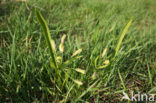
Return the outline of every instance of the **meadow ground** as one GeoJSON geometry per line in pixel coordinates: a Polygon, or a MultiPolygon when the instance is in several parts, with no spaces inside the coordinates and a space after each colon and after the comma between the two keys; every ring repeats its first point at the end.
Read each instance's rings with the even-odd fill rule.
{"type": "Polygon", "coordinates": [[[0,3],[0,102],[8,102],[12,103],[25,102],[32,102],[36,103],[43,102],[52,102],[56,103],[61,102],[76,102],[81,103],[85,102],[96,103],[108,103],[131,102],[126,100],[121,101],[124,90],[129,96],[132,91],[144,93],[155,92],[156,84],[156,4],[156,0],[29,0],[26,2],[12,2],[8,1],[0,3]],[[57,56],[60,55],[63,62],[69,59],[74,52],[79,49],[83,49],[80,54],[81,58],[70,60],[67,66],[59,71],[65,70],[65,74],[58,76],[50,65],[51,57],[40,25],[35,14],[35,7],[41,12],[49,27],[51,35],[56,44],[57,56]],[[106,60],[110,60],[114,54],[114,50],[119,38],[119,36],[125,26],[132,17],[133,19],[132,24],[129,28],[117,53],[115,58],[108,67],[99,69],[97,68],[106,60]],[[64,43],[64,53],[59,52],[59,47],[61,38],[65,33],[66,39],[64,43]],[[104,57],[101,56],[103,52],[107,47],[107,51],[104,57]],[[62,81],[66,81],[61,84],[58,81],[58,77],[62,81]],[[80,69],[73,70],[76,68],[82,68],[80,69]]]}

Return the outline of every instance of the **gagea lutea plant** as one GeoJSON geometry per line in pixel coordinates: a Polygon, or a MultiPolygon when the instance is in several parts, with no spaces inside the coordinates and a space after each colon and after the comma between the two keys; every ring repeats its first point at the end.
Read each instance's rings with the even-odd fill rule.
{"type": "MultiPolygon", "coordinates": [[[[80,49],[73,53],[73,54],[69,60],[63,61],[63,56],[57,54],[63,54],[64,50],[64,46],[66,35],[63,35],[61,39],[61,41],[59,47],[59,51],[56,51],[56,47],[55,42],[51,37],[49,29],[47,24],[45,20],[41,14],[36,8],[35,10],[36,16],[42,28],[45,40],[46,40],[47,46],[48,46],[51,58],[50,65],[52,69],[52,72],[51,69],[49,69],[47,70],[50,76],[51,75],[52,75],[50,79],[53,84],[54,82],[56,89],[56,90],[61,92],[64,90],[66,90],[65,85],[67,82],[68,84],[69,79],[73,81],[75,83],[79,85],[79,86],[83,84],[84,83],[71,77],[68,71],[73,70],[83,75],[87,72],[86,71],[82,69],[78,68],[71,68],[67,66],[72,62],[77,60],[81,58],[82,56],[77,55],[80,54],[82,51],[82,49],[80,49]]],[[[94,61],[94,65],[96,69],[94,73],[93,73],[91,77],[93,81],[94,80],[97,79],[97,75],[96,70],[107,68],[111,69],[111,65],[115,59],[119,51],[121,44],[126,33],[132,22],[132,19],[130,19],[130,20],[124,28],[120,35],[119,36],[117,43],[113,52],[112,53],[111,58],[108,60],[104,60],[104,58],[106,54],[108,49],[106,47],[104,50],[101,56],[97,56],[95,60],[94,61]],[[101,59],[102,63],[98,63],[98,59],[101,59]]],[[[91,85],[89,89],[90,89],[98,82],[96,82],[91,85]]],[[[79,98],[80,98],[87,93],[85,92],[84,92],[79,98]]]]}
{"type": "MultiPolygon", "coordinates": [[[[96,70],[97,69],[102,69],[107,67],[111,65],[112,61],[113,62],[117,55],[119,51],[119,49],[123,40],[124,37],[128,29],[132,23],[132,19],[130,19],[130,20],[124,28],[120,35],[119,36],[117,43],[117,45],[115,47],[114,51],[112,53],[110,60],[104,60],[103,63],[98,65],[98,62],[97,62],[100,57],[100,56],[97,56],[94,62],[96,70]]],[[[106,54],[108,49],[106,47],[103,51],[102,56],[101,54],[101,58],[104,59],[104,57],[106,54]]]]}
{"type": "Polygon", "coordinates": [[[50,65],[51,67],[52,68],[47,70],[49,74],[50,75],[51,75],[50,81],[54,83],[56,88],[57,88],[57,91],[60,91],[65,90],[65,85],[69,79],[73,81],[75,83],[79,85],[82,85],[83,83],[81,81],[77,80],[70,76],[70,73],[69,75],[68,71],[73,70],[77,72],[82,74],[83,75],[85,74],[85,70],[78,68],[69,68],[68,65],[72,62],[77,60],[83,56],[81,56],[77,55],[80,54],[82,51],[82,49],[79,49],[72,54],[70,59],[69,59],[65,61],[63,61],[63,56],[61,55],[57,55],[59,54],[63,54],[64,50],[64,45],[66,37],[66,35],[63,35],[61,39],[61,41],[59,47],[59,51],[56,51],[56,47],[55,42],[51,37],[51,35],[47,24],[45,20],[41,14],[36,8],[35,11],[37,19],[41,26],[43,31],[44,37],[46,41],[47,45],[48,46],[51,58],[50,65]]]}

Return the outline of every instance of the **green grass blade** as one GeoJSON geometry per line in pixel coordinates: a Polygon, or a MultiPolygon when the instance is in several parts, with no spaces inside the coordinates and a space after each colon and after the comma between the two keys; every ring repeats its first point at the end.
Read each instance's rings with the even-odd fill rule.
{"type": "Polygon", "coordinates": [[[93,89],[99,80],[96,81],[83,92],[81,94],[75,101],[75,103],[76,103],[87,93],[93,89]]]}
{"type": "Polygon", "coordinates": [[[152,75],[150,69],[149,64],[147,64],[148,71],[149,81],[149,85],[152,86],[152,75]]]}
{"type": "MultiPolygon", "coordinates": [[[[124,82],[122,77],[120,73],[120,70],[118,69],[119,78],[120,78],[122,86],[123,86],[123,90],[126,91],[127,90],[124,82]]],[[[130,100],[128,100],[128,103],[130,103],[130,100]]],[[[127,95],[128,95],[128,94],[127,93],[127,95]]]]}
{"type": "Polygon", "coordinates": [[[71,62],[79,59],[83,56],[75,56],[73,57],[72,57],[64,62],[65,63],[60,64],[62,65],[58,67],[63,68],[67,66],[71,63],[73,63],[71,62]]]}
{"type": "Polygon", "coordinates": [[[38,20],[38,21],[40,24],[44,33],[44,36],[48,46],[52,60],[52,61],[54,64],[57,69],[58,67],[56,62],[55,51],[53,49],[53,48],[51,44],[52,39],[51,38],[50,32],[47,24],[45,20],[41,14],[36,8],[35,10],[36,16],[38,20]]]}
{"type": "Polygon", "coordinates": [[[120,70],[118,69],[119,78],[120,78],[122,86],[123,86],[124,91],[126,91],[126,87],[122,77],[120,73],[120,70]]]}

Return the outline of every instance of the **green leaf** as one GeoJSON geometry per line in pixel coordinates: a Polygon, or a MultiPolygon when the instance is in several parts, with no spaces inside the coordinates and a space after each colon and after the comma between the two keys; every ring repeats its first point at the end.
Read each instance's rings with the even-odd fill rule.
{"type": "Polygon", "coordinates": [[[74,56],[64,62],[62,64],[60,67],[61,68],[63,68],[71,63],[76,60],[81,58],[83,56],[74,56]]]}
{"type": "Polygon", "coordinates": [[[98,69],[103,69],[109,66],[109,64],[105,65],[104,65],[96,67],[98,69]]]}
{"type": "Polygon", "coordinates": [[[56,68],[58,68],[55,55],[55,50],[54,52],[53,48],[51,44],[51,40],[52,41],[49,29],[47,24],[45,20],[41,14],[36,8],[35,10],[36,16],[38,20],[38,21],[40,24],[42,28],[46,42],[48,46],[50,53],[52,61],[54,64],[56,68]]]}
{"type": "Polygon", "coordinates": [[[152,88],[148,93],[156,93],[156,86],[152,88]]]}
{"type": "Polygon", "coordinates": [[[124,91],[126,91],[126,87],[122,77],[120,73],[120,70],[118,69],[119,78],[120,78],[124,91]]]}
{"type": "Polygon", "coordinates": [[[87,93],[93,89],[93,87],[94,89],[96,85],[99,80],[96,81],[84,91],[83,91],[79,97],[77,97],[77,100],[76,98],[75,103],[79,102],[77,101],[79,100],[87,93]]]}
{"type": "Polygon", "coordinates": [[[122,32],[119,37],[119,39],[116,46],[114,55],[112,59],[112,62],[116,56],[118,52],[124,37],[128,29],[132,23],[132,19],[130,19],[130,20],[124,28],[122,32]]]}
{"type": "Polygon", "coordinates": [[[56,60],[55,52],[54,48],[56,47],[53,47],[52,42],[52,41],[49,29],[47,24],[45,20],[41,14],[36,8],[35,11],[35,12],[37,19],[41,26],[43,31],[44,37],[48,46],[50,52],[51,58],[52,59],[50,64],[51,66],[55,71],[53,75],[55,75],[54,78],[55,76],[54,80],[57,84],[56,87],[58,85],[60,88],[62,84],[61,73],[61,72],[58,68],[58,66],[56,60]]]}
{"type": "Polygon", "coordinates": [[[97,56],[94,62],[95,66],[95,68],[98,68],[97,63],[97,62],[99,58],[99,56],[97,56]]]}

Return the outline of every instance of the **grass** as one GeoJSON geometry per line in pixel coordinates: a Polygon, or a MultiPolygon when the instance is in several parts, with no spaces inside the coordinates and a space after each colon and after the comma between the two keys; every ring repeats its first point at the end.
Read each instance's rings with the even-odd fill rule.
{"type": "Polygon", "coordinates": [[[89,0],[85,1],[81,0],[76,1],[70,0],[51,0],[47,1],[37,0],[26,1],[28,2],[16,2],[12,4],[6,3],[0,4],[0,11],[4,11],[0,13],[0,92],[0,102],[56,102],[96,102],[94,103],[103,102],[109,103],[114,102],[130,102],[125,100],[121,101],[124,90],[127,94],[131,91],[147,93],[155,90],[156,82],[156,31],[155,29],[156,25],[155,21],[156,15],[155,11],[156,4],[156,0],[114,0],[110,1],[106,0],[89,0]],[[50,44],[51,39],[47,46],[45,38],[46,33],[43,34],[35,13],[35,7],[39,10],[45,19],[47,27],[46,30],[49,26],[48,35],[55,41],[56,51],[50,44]],[[129,21],[133,16],[133,20],[128,30],[124,29],[129,21]],[[79,54],[72,56],[75,51],[81,50],[79,54]],[[66,35],[66,40],[62,42],[63,35],[66,35]],[[53,55],[52,50],[56,56],[54,60],[52,56],[53,55]],[[57,61],[55,67],[52,62],[57,61]],[[64,48],[62,53],[60,48],[64,48]],[[50,47],[52,51],[48,52],[50,47]]]}

